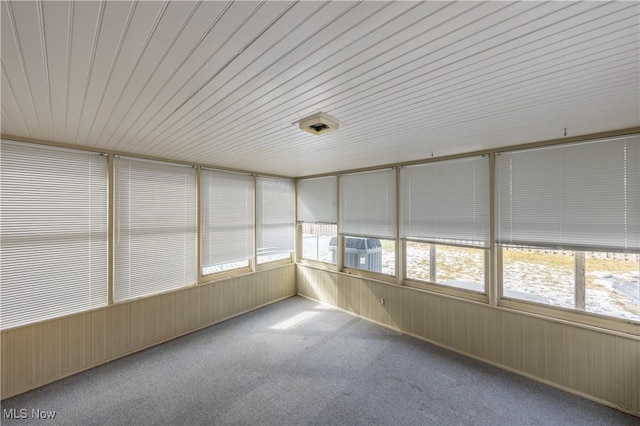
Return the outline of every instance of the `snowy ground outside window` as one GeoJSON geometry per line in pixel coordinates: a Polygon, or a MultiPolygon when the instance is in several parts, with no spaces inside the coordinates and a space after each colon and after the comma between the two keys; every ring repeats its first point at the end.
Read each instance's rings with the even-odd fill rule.
{"type": "MultiPolygon", "coordinates": [[[[572,252],[532,249],[508,249],[503,250],[503,290],[505,296],[555,306],[573,309],[575,302],[575,259],[572,252]]],[[[640,256],[636,254],[587,253],[585,263],[586,292],[585,311],[635,321],[640,321],[640,256]]],[[[481,250],[437,245],[437,282],[447,285],[459,286],[462,282],[467,288],[482,291],[484,284],[484,264],[481,250]]],[[[429,281],[429,244],[408,242],[406,256],[408,277],[429,281]]],[[[333,254],[329,245],[330,236],[305,239],[305,253],[316,254],[318,260],[331,262],[333,254]]],[[[383,272],[394,269],[395,255],[394,250],[383,250],[382,257],[383,272]]]]}

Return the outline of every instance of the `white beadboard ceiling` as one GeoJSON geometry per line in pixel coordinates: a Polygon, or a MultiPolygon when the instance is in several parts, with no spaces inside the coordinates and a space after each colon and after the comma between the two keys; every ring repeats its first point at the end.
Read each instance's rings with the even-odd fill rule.
{"type": "Polygon", "coordinates": [[[2,135],[74,144],[95,148],[291,176],[301,176],[405,161],[562,137],[566,127],[568,136],[640,126],[640,2],[336,2],[92,1],[2,1],[2,135]],[[319,110],[339,120],[340,130],[320,137],[303,132],[294,124],[300,119],[319,110]]]}

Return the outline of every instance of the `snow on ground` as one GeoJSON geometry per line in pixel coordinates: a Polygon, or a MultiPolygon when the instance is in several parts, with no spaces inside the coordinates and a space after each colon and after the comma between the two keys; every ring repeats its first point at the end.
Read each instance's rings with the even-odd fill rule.
{"type": "Polygon", "coordinates": [[[596,278],[592,281],[595,288],[587,288],[586,293],[586,310],[590,312],[604,314],[637,321],[640,321],[640,288],[639,273],[628,272],[622,273],[609,273],[605,271],[597,271],[589,274],[596,278]]]}
{"type": "MultiPolygon", "coordinates": [[[[574,274],[573,269],[563,268],[552,265],[540,265],[515,262],[504,267],[503,278],[505,292],[507,296],[528,300],[527,295],[535,297],[537,302],[568,308],[574,308],[574,274]]],[[[587,282],[590,277],[595,278],[592,285],[586,287],[585,310],[588,312],[632,320],[640,321],[640,284],[637,276],[632,273],[613,273],[600,271],[587,273],[587,282]]]]}
{"type": "MultiPolygon", "coordinates": [[[[575,301],[573,257],[569,255],[565,262],[549,262],[505,261],[503,271],[504,295],[509,297],[573,309],[575,301]]],[[[588,312],[636,321],[640,321],[640,269],[633,271],[589,271],[585,274],[587,279],[585,309],[588,312]]],[[[484,270],[481,250],[454,248],[447,249],[443,246],[438,246],[437,255],[437,283],[482,291],[484,270]]],[[[428,281],[430,272],[428,245],[413,244],[409,243],[407,249],[407,276],[428,281]]],[[[328,246],[329,239],[321,237],[318,243],[305,240],[305,252],[309,253],[318,249],[321,258],[326,261],[331,261],[331,252],[328,246]],[[313,244],[313,249],[307,244],[313,244]]],[[[395,252],[391,249],[382,251],[383,273],[394,274],[395,252]]]]}

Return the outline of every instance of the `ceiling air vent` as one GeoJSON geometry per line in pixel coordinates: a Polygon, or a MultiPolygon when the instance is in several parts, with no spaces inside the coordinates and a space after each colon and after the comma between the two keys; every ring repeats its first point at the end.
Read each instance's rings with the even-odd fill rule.
{"type": "Polygon", "coordinates": [[[339,128],[339,123],[334,119],[323,113],[317,113],[313,115],[299,120],[299,127],[303,130],[315,135],[319,135],[331,132],[339,128]]]}

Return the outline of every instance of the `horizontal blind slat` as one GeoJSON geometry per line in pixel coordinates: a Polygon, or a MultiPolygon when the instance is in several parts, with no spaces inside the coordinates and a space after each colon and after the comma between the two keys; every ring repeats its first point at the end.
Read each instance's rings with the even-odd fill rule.
{"type": "Polygon", "coordinates": [[[2,266],[0,273],[0,322],[3,329],[52,318],[106,305],[107,295],[107,159],[97,153],[1,140],[1,179],[2,207],[0,217],[1,234],[0,251],[2,266]]]}
{"type": "Polygon", "coordinates": [[[195,260],[196,228],[196,170],[188,166],[122,157],[118,157],[115,162],[114,275],[114,301],[129,299],[190,285],[196,282],[195,260]]]}
{"type": "Polygon", "coordinates": [[[337,178],[333,176],[319,178],[305,179],[297,181],[297,213],[299,222],[314,223],[337,223],[337,178]]]}
{"type": "Polygon", "coordinates": [[[258,257],[270,255],[285,254],[292,252],[294,248],[294,186],[291,180],[257,177],[257,228],[258,232],[257,239],[258,243],[257,248],[258,257]]]}
{"type": "Polygon", "coordinates": [[[627,137],[501,153],[496,157],[497,199],[497,242],[504,245],[525,245],[561,248],[597,248],[605,251],[640,250],[640,136],[627,137]]]}
{"type": "Polygon", "coordinates": [[[389,169],[376,171],[341,175],[340,180],[340,207],[341,233],[351,235],[377,236],[384,238],[394,239],[396,235],[396,222],[395,203],[396,197],[395,170],[389,169]]]}
{"type": "Polygon", "coordinates": [[[253,258],[254,180],[253,176],[237,173],[208,170],[201,170],[201,177],[202,249],[201,256],[203,270],[218,265],[237,262],[253,258]]]}
{"type": "Polygon", "coordinates": [[[465,243],[477,246],[487,246],[489,242],[489,165],[487,156],[477,156],[463,159],[440,161],[401,168],[401,180],[402,188],[401,197],[403,217],[402,226],[402,237],[406,238],[444,242],[448,241],[465,243]]]}

